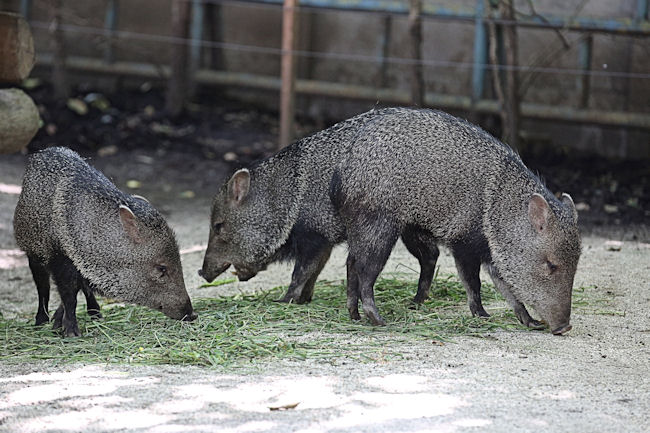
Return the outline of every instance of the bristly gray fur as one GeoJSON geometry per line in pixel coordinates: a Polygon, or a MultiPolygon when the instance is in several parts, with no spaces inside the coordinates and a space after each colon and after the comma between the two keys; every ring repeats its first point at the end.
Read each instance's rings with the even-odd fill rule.
{"type": "Polygon", "coordinates": [[[210,281],[233,264],[242,280],[250,278],[272,261],[296,258],[292,281],[283,302],[309,302],[315,280],[328,258],[333,245],[348,239],[350,251],[348,262],[348,306],[352,318],[358,318],[355,296],[361,293],[350,274],[357,267],[380,271],[395,241],[401,236],[410,252],[420,260],[421,272],[416,303],[426,298],[438,254],[437,243],[447,245],[455,256],[461,277],[468,291],[472,314],[487,316],[481,304],[478,274],[481,262],[486,264],[523,323],[534,326],[539,323],[530,317],[522,302],[530,302],[548,318],[550,309],[555,311],[554,324],[564,316],[580,248],[574,207],[556,199],[526,167],[514,151],[476,126],[440,111],[399,108],[389,108],[369,111],[297,141],[272,157],[234,174],[216,195],[212,208],[210,236],[201,274],[210,281]],[[535,193],[544,199],[532,200],[535,214],[545,215],[545,208],[551,209],[548,225],[553,236],[541,240],[532,231],[528,205],[535,193]],[[549,258],[562,264],[564,282],[535,291],[549,258]],[[539,269],[538,275],[526,274],[524,267],[539,269]],[[563,305],[564,311],[560,314],[552,305],[563,305]],[[372,257],[371,262],[361,263],[363,255],[372,257]],[[515,260],[523,254],[528,260],[515,260]]]}
{"type": "MultiPolygon", "coordinates": [[[[570,309],[571,288],[580,252],[580,241],[573,204],[558,200],[524,164],[513,150],[474,125],[442,112],[431,110],[396,109],[367,123],[336,170],[339,181],[340,206],[348,230],[366,215],[376,213],[394,225],[398,233],[407,225],[417,225],[427,230],[437,242],[449,246],[454,253],[469,255],[477,254],[480,261],[494,266],[496,277],[500,277],[518,301],[532,304],[547,321],[555,323],[570,309]],[[534,231],[529,218],[529,203],[533,194],[542,195],[551,211],[547,229],[541,237],[534,231]],[[549,278],[546,272],[548,261],[562,269],[563,278],[549,278]]],[[[351,254],[363,255],[365,251],[372,250],[380,239],[365,243],[350,245],[351,254]]]]}
{"type": "Polygon", "coordinates": [[[14,215],[14,231],[17,243],[32,259],[49,268],[53,258],[59,255],[69,258],[73,265],[93,289],[107,296],[159,309],[171,317],[180,318],[192,313],[191,304],[184,285],[178,247],[173,233],[161,215],[146,201],[121,192],[101,173],[90,166],[74,152],[66,148],[53,147],[30,156],[23,183],[23,189],[14,215]],[[128,207],[136,219],[140,240],[134,243],[126,234],[119,214],[121,205],[128,207]],[[162,264],[167,268],[166,278],[159,278],[154,269],[162,264]]]}

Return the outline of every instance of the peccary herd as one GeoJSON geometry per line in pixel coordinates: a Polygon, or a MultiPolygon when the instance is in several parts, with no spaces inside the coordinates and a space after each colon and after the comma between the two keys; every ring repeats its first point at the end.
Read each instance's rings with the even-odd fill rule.
{"type": "MultiPolygon", "coordinates": [[[[334,246],[347,241],[347,307],[352,320],[360,320],[359,300],[366,318],[374,325],[385,324],[375,304],[373,286],[399,237],[421,266],[415,302],[420,303],[427,299],[441,245],[447,247],[453,256],[473,315],[488,316],[481,302],[479,271],[482,264],[523,325],[541,329],[547,324],[554,335],[570,331],[571,291],[581,249],[576,207],[567,193],[557,199],[525,165],[514,151],[478,127],[443,112],[423,109],[389,108],[371,110],[293,143],[277,154],[234,173],[216,194],[211,211],[209,240],[200,275],[209,282],[233,265],[239,280],[246,281],[275,261],[296,260],[291,282],[281,302],[306,303],[312,299],[316,281],[334,246]],[[544,322],[532,318],[524,304],[532,306],[544,322]]],[[[159,213],[145,199],[123,193],[75,153],[65,148],[49,148],[30,157],[14,219],[15,236],[20,248],[26,252],[39,296],[36,325],[49,321],[48,306],[51,274],[61,297],[61,305],[53,315],[54,328],[62,328],[65,336],[80,336],[75,314],[78,290],[85,294],[90,315],[101,316],[94,292],[156,309],[175,319],[192,321],[196,316],[184,284],[178,248],[173,233],[159,213]]]]}

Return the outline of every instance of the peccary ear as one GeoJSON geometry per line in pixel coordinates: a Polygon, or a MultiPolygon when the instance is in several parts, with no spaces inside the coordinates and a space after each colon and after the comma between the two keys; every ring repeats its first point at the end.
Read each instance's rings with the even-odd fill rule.
{"type": "Polygon", "coordinates": [[[543,233],[547,228],[549,218],[551,214],[551,210],[547,201],[542,195],[535,193],[532,196],[529,202],[528,209],[528,213],[529,219],[536,232],[539,234],[543,233]]]}
{"type": "Polygon", "coordinates": [[[562,202],[570,208],[572,212],[574,223],[577,223],[578,219],[578,214],[574,202],[569,194],[565,193],[563,193],[561,197],[562,202]]]}
{"type": "Polygon", "coordinates": [[[119,210],[119,214],[122,225],[126,233],[131,240],[135,243],[141,243],[142,239],[138,227],[137,218],[133,213],[130,208],[124,205],[120,205],[119,210]]]}
{"type": "Polygon", "coordinates": [[[248,194],[250,187],[250,172],[246,169],[240,169],[232,176],[228,183],[228,194],[231,201],[237,204],[241,203],[248,194]]]}

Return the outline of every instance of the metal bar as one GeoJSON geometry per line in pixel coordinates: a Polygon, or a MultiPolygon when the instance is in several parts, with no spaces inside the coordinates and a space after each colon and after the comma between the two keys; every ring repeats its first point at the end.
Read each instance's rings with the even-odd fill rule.
{"type": "MultiPolygon", "coordinates": [[[[566,29],[564,30],[585,31],[625,34],[650,34],[650,21],[635,21],[628,18],[603,19],[587,17],[566,17],[550,15],[543,16],[523,17],[517,19],[517,26],[522,27],[566,29]]],[[[382,13],[389,13],[403,15],[408,15],[408,2],[401,0],[300,0],[300,7],[349,11],[356,11],[382,13]]],[[[476,11],[451,8],[427,2],[423,5],[422,16],[431,19],[449,20],[474,22],[476,18],[476,11]]],[[[256,3],[281,4],[283,0],[252,0],[245,3],[256,3]]],[[[647,4],[638,7],[647,17],[647,4]]],[[[507,20],[494,19],[499,24],[505,24],[507,20]]],[[[636,0],[641,2],[645,0],[636,0]]]]}
{"type": "Polygon", "coordinates": [[[637,7],[635,19],[638,21],[639,20],[648,20],[648,6],[649,0],[637,0],[637,7]]]}
{"type": "Polygon", "coordinates": [[[201,44],[204,27],[204,18],[205,4],[200,0],[192,0],[192,17],[190,35],[191,33],[191,40],[190,63],[191,73],[193,73],[199,69],[201,65],[201,44]]]}
{"type": "Polygon", "coordinates": [[[578,78],[578,89],[580,96],[579,108],[586,108],[588,105],[590,93],[590,85],[591,77],[589,73],[591,69],[593,41],[593,36],[590,34],[580,42],[579,49],[579,59],[580,67],[583,71],[585,73],[578,78]]]}
{"type": "Polygon", "coordinates": [[[291,142],[293,135],[295,100],[295,95],[296,65],[294,52],[297,29],[296,20],[298,0],[285,0],[283,8],[282,37],[281,81],[282,81],[280,100],[280,123],[279,146],[281,148],[287,146],[291,142]]]}
{"type": "Polygon", "coordinates": [[[107,4],[104,26],[108,34],[104,54],[104,58],[107,63],[112,63],[115,61],[114,46],[114,34],[117,29],[118,5],[118,0],[109,0],[107,4]]]}
{"type": "Polygon", "coordinates": [[[20,5],[20,13],[25,19],[29,20],[31,14],[32,6],[32,0],[21,0],[20,5]]]}
{"type": "Polygon", "coordinates": [[[379,45],[379,52],[378,57],[381,59],[378,74],[377,87],[386,87],[388,63],[387,59],[389,56],[392,28],[392,16],[388,14],[383,17],[382,24],[383,31],[382,32],[379,45]]]}
{"type": "MultiPolygon", "coordinates": [[[[564,106],[521,103],[521,117],[580,123],[599,124],[637,128],[650,130],[650,113],[619,112],[588,109],[579,109],[564,106]]],[[[337,98],[343,98],[373,101],[379,100],[385,103],[408,104],[410,100],[410,92],[406,90],[388,89],[376,89],[375,87],[297,79],[295,85],[296,92],[306,94],[337,98]]],[[[79,57],[68,57],[66,65],[69,69],[107,75],[123,75],[164,80],[170,76],[170,67],[128,62],[116,62],[111,65],[105,64],[102,59],[95,59],[79,57]]],[[[254,88],[271,91],[278,91],[281,87],[281,80],[276,77],[242,73],[208,70],[198,70],[195,78],[201,84],[218,86],[254,88]]],[[[481,100],[473,102],[469,96],[443,95],[430,92],[425,95],[425,106],[459,110],[475,111],[497,114],[499,109],[498,102],[491,100],[481,100]]],[[[42,54],[37,57],[37,65],[51,67],[53,62],[52,54],[42,54]]]]}
{"type": "Polygon", "coordinates": [[[485,71],[485,64],[487,63],[488,41],[486,33],[486,26],[483,21],[483,17],[485,12],[485,0],[476,0],[475,38],[474,39],[474,54],[472,74],[472,100],[477,101],[481,99],[484,93],[485,71]]]}

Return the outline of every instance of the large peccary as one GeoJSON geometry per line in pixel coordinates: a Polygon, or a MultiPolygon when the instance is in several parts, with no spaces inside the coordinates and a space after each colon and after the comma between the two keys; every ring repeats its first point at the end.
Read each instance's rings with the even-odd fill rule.
{"type": "MultiPolygon", "coordinates": [[[[330,182],[334,169],[365,124],[384,112],[372,110],[297,141],[277,154],[246,169],[239,170],[227,181],[216,195],[212,208],[209,241],[202,269],[198,272],[209,282],[233,264],[240,280],[250,279],[271,262],[282,260],[296,259],[290,286],[282,302],[307,303],[312,299],[314,283],[329,257],[333,246],[345,240],[345,228],[333,207],[329,197],[330,182]]],[[[417,257],[421,265],[421,274],[415,301],[420,302],[425,299],[434,273],[438,249],[427,233],[414,226],[402,228],[402,238],[411,253],[417,257]]]]}
{"type": "Polygon", "coordinates": [[[14,218],[14,232],[18,245],[26,252],[40,299],[35,323],[39,325],[49,321],[48,308],[51,273],[61,297],[61,305],[54,316],[54,328],[63,327],[65,336],[80,336],[76,316],[76,300],[79,289],[87,296],[89,311],[100,309],[93,295],[94,291],[107,296],[156,309],[175,319],[192,320],[196,318],[184,283],[178,247],[173,233],[159,213],[144,199],[122,193],[103,174],[91,167],[70,149],[54,147],[30,156],[14,218]]]}
{"type": "Polygon", "coordinates": [[[407,227],[417,227],[451,250],[473,312],[480,311],[480,265],[485,264],[494,283],[514,309],[519,319],[528,326],[540,326],[529,314],[522,303],[530,304],[548,324],[555,335],[571,330],[570,319],[572,286],[581,248],[576,209],[569,195],[565,194],[558,200],[524,164],[513,150],[477,127],[445,113],[430,110],[390,109],[366,123],[333,175],[331,189],[331,198],[345,224],[349,247],[348,268],[348,307],[351,317],[359,319],[358,302],[360,297],[365,314],[375,324],[384,324],[374,303],[373,286],[399,235],[407,227]]]}

